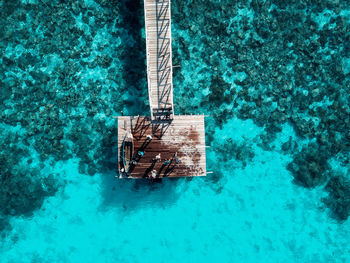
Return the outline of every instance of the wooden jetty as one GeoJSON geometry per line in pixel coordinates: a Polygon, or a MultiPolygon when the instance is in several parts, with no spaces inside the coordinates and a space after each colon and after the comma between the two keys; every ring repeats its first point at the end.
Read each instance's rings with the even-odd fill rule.
{"type": "Polygon", "coordinates": [[[144,0],[146,39],[148,89],[150,109],[150,116],[118,116],[118,165],[120,178],[148,178],[153,179],[167,177],[206,176],[206,156],[204,115],[174,115],[172,69],[171,30],[171,5],[170,0],[144,0]],[[125,138],[132,138],[134,156],[129,164],[125,166],[125,138]]]}
{"type": "Polygon", "coordinates": [[[171,27],[170,0],[144,0],[146,36],[147,68],[147,70],[149,101],[152,121],[156,116],[163,111],[167,111],[171,117],[174,111],[173,104],[172,63],[171,36],[171,27]]]}

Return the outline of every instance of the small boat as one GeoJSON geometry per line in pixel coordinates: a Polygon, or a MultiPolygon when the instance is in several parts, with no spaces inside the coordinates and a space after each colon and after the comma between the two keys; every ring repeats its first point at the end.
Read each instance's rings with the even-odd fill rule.
{"type": "Polygon", "coordinates": [[[133,136],[130,132],[126,132],[128,133],[126,134],[122,144],[122,163],[124,171],[122,170],[123,172],[128,173],[129,171],[131,162],[133,158],[134,146],[133,140],[133,136]]]}

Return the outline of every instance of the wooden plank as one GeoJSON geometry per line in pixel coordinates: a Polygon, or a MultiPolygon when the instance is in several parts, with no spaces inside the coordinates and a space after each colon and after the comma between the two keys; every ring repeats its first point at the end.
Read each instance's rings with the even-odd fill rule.
{"type": "MultiPolygon", "coordinates": [[[[147,68],[149,100],[151,112],[151,118],[156,119],[153,115],[153,109],[158,108],[165,108],[170,106],[174,113],[173,104],[172,56],[171,39],[171,4],[169,0],[166,0],[159,2],[155,0],[144,0],[146,37],[147,68]],[[162,60],[160,57],[161,54],[166,54],[167,58],[162,60]],[[168,68],[166,73],[163,68],[168,68]],[[158,19],[160,17],[167,20],[158,19]],[[160,39],[165,37],[165,40],[160,39]],[[166,27],[163,25],[169,25],[166,27]]],[[[169,117],[172,118],[173,114],[169,117]]]]}

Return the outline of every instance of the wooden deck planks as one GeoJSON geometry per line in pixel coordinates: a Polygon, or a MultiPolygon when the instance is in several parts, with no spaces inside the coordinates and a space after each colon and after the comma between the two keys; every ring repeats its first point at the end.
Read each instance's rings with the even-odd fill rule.
{"type": "Polygon", "coordinates": [[[173,117],[173,101],[172,60],[171,37],[171,5],[170,0],[144,0],[145,19],[146,37],[147,66],[148,88],[151,115],[151,119],[155,119],[153,113],[155,109],[171,108],[173,117]]]}
{"type": "MultiPolygon", "coordinates": [[[[128,116],[118,117],[118,152],[120,156],[121,145],[127,131],[131,131],[134,137],[134,148],[136,153],[140,149],[142,145],[146,140],[146,137],[149,133],[153,138],[144,150],[145,154],[139,161],[130,174],[130,178],[146,178],[148,173],[152,170],[156,170],[160,178],[165,177],[206,176],[206,153],[205,142],[204,119],[204,115],[177,115],[175,119],[169,124],[164,125],[151,122],[149,117],[141,117],[137,116],[133,117],[128,116]],[[150,171],[152,161],[160,152],[162,160],[158,161],[150,171]],[[175,152],[180,162],[175,165],[174,158],[175,152]],[[170,165],[164,166],[166,160],[173,160],[170,165]]],[[[118,160],[119,168],[120,170],[120,164],[118,160]]]]}

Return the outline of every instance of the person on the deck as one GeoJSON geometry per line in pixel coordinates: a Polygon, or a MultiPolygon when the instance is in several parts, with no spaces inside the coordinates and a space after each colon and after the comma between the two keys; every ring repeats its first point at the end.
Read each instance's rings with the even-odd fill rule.
{"type": "Polygon", "coordinates": [[[178,164],[179,162],[179,160],[177,156],[177,151],[174,155],[175,164],[178,164]]]}
{"type": "Polygon", "coordinates": [[[140,158],[144,156],[144,152],[142,151],[138,151],[138,155],[140,158]]]}
{"type": "Polygon", "coordinates": [[[140,148],[140,150],[144,150],[150,143],[152,140],[152,136],[149,134],[147,135],[145,140],[140,148]]]}
{"type": "Polygon", "coordinates": [[[156,170],[152,170],[151,174],[149,176],[150,179],[155,179],[157,177],[157,173],[156,170]]]}
{"type": "MultiPolygon", "coordinates": [[[[174,170],[176,166],[179,162],[179,160],[177,156],[177,151],[172,158],[170,162],[170,159],[167,167],[164,173],[164,177],[169,176],[170,173],[174,170]]],[[[164,163],[165,165],[165,162],[164,163]]]]}

